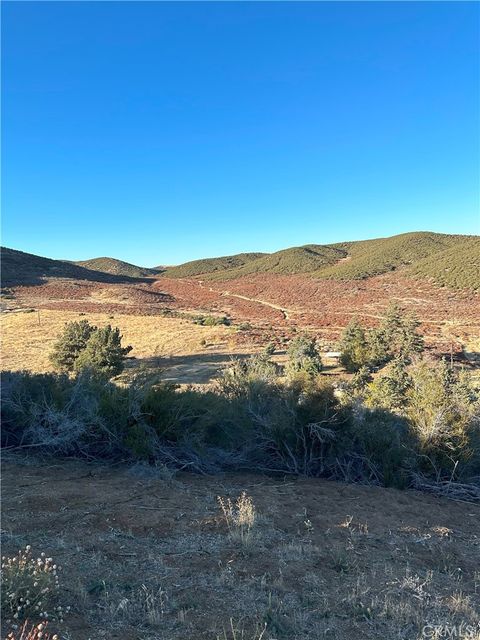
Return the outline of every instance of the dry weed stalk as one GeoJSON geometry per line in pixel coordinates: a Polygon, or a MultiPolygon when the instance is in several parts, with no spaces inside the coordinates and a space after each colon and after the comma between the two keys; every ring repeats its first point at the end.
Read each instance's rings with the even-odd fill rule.
{"type": "Polygon", "coordinates": [[[244,490],[236,500],[234,504],[230,498],[217,497],[218,502],[226,522],[231,537],[235,539],[239,539],[246,547],[250,541],[252,532],[256,519],[256,513],[254,504],[252,498],[248,496],[244,490]]]}
{"type": "MultiPolygon", "coordinates": [[[[230,619],[229,629],[223,629],[223,635],[217,637],[217,640],[247,640],[247,636],[245,630],[239,628],[234,624],[233,619],[230,619]]],[[[249,640],[262,640],[266,632],[266,623],[260,629],[256,629],[253,634],[248,636],[249,640]]]]}
{"type": "Polygon", "coordinates": [[[48,623],[33,624],[26,621],[18,631],[10,631],[5,640],[60,640],[57,634],[52,635],[45,632],[48,623]]]}

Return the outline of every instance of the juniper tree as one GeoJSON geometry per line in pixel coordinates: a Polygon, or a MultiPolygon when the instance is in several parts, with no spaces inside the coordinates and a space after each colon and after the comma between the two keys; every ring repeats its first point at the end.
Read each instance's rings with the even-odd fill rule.
{"type": "Polygon", "coordinates": [[[314,340],[305,336],[298,336],[290,342],[287,352],[289,360],[286,367],[287,375],[292,378],[297,374],[302,373],[306,374],[309,378],[313,378],[321,372],[322,368],[322,361],[314,340]]]}
{"type": "Polygon", "coordinates": [[[105,377],[110,378],[120,374],[124,368],[124,362],[126,355],[132,350],[131,346],[122,347],[121,342],[122,338],[119,328],[113,329],[111,325],[107,325],[94,331],[89,338],[85,347],[78,357],[75,363],[75,368],[77,371],[90,370],[105,377]]]}
{"type": "Polygon", "coordinates": [[[369,352],[366,334],[363,328],[356,319],[353,319],[345,329],[342,335],[340,344],[341,358],[341,362],[346,369],[351,372],[358,371],[361,367],[369,364],[369,352]]]}
{"type": "Polygon", "coordinates": [[[59,337],[49,358],[55,368],[65,371],[72,371],[76,361],[81,353],[85,348],[88,341],[92,334],[97,330],[96,326],[92,325],[86,320],[66,322],[63,332],[59,337]]]}

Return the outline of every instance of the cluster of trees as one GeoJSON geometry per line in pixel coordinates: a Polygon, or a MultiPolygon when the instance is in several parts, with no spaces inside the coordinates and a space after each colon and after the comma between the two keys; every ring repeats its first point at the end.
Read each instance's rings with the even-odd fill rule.
{"type": "Polygon", "coordinates": [[[110,379],[123,371],[125,357],[132,350],[131,346],[122,347],[122,337],[118,328],[114,328],[110,325],[100,328],[91,324],[86,320],[66,323],[64,330],[58,339],[50,356],[50,360],[57,369],[63,372],[79,372],[87,370],[110,379]]]}
{"type": "Polygon", "coordinates": [[[407,364],[415,354],[420,354],[424,348],[423,337],[418,333],[419,321],[415,316],[404,314],[401,308],[395,304],[391,304],[384,319],[378,328],[367,330],[354,318],[345,329],[340,343],[341,361],[348,372],[359,372],[363,367],[369,370],[383,366],[394,359],[407,364]]]}

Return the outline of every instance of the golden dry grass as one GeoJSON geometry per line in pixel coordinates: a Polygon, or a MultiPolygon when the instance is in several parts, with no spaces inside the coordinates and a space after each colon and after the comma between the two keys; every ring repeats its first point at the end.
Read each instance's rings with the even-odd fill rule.
{"type": "Polygon", "coordinates": [[[235,330],[222,326],[209,327],[197,325],[185,319],[151,316],[140,316],[116,314],[112,316],[105,313],[86,313],[81,315],[77,312],[42,310],[39,312],[2,314],[2,349],[1,366],[2,370],[28,370],[39,373],[53,370],[48,357],[58,336],[66,322],[84,319],[98,326],[109,324],[119,327],[123,335],[125,344],[131,344],[133,349],[130,355],[140,360],[153,357],[190,354],[205,351],[205,346],[220,352],[232,348],[235,330]]]}

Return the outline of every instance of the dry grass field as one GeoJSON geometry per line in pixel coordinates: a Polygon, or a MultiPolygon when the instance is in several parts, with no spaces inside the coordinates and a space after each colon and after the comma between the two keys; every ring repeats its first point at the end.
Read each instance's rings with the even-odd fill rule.
{"type": "Polygon", "coordinates": [[[28,543],[36,555],[44,552],[60,566],[60,603],[72,608],[62,624],[51,621],[49,628],[68,640],[275,640],[360,639],[405,640],[452,637],[477,640],[480,636],[479,507],[418,493],[330,482],[318,479],[268,478],[261,475],[231,474],[211,477],[182,474],[173,476],[158,468],[139,465],[130,468],[54,460],[41,462],[7,455],[3,462],[3,554],[14,555],[28,543]],[[253,511],[244,508],[243,519],[227,522],[216,497],[236,499],[244,490],[253,503],[253,511]]]}
{"type": "Polygon", "coordinates": [[[67,322],[85,319],[94,324],[100,326],[111,324],[120,328],[125,343],[133,346],[130,356],[129,364],[136,366],[152,364],[165,367],[172,363],[173,358],[195,354],[225,354],[225,358],[237,351],[235,330],[225,326],[201,326],[184,319],[159,316],[151,316],[97,313],[82,313],[71,311],[59,311],[43,309],[39,311],[8,313],[2,314],[2,370],[20,370],[25,369],[40,373],[54,370],[48,357],[59,334],[67,322]]]}

